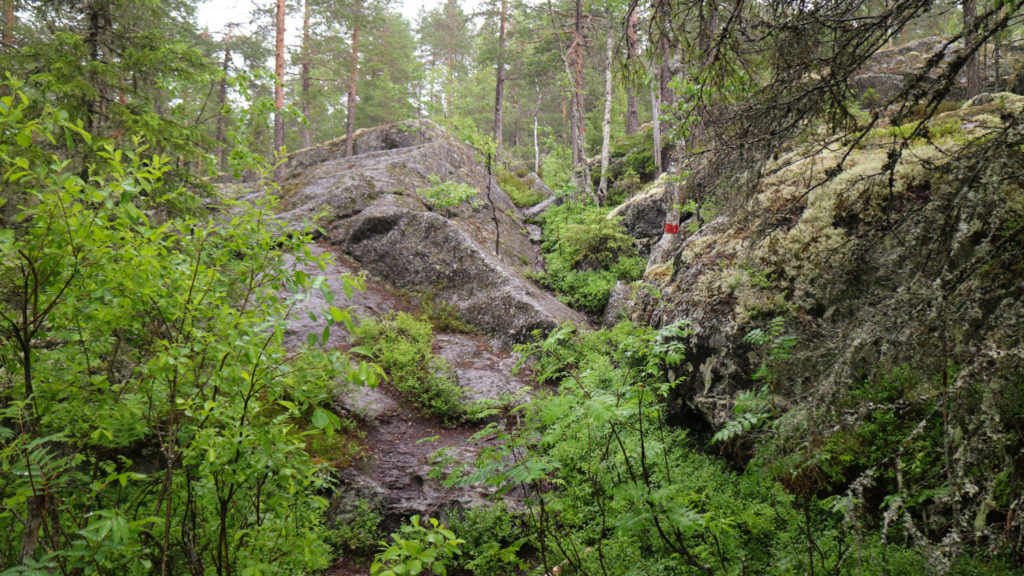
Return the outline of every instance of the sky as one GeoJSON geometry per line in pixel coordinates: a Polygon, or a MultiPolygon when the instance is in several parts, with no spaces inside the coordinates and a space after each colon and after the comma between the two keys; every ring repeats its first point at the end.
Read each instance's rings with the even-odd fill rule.
{"type": "MultiPolygon", "coordinates": [[[[198,9],[198,21],[200,28],[206,27],[212,32],[222,31],[227,23],[234,22],[242,23],[247,21],[254,6],[269,6],[273,4],[273,0],[210,0],[205,2],[200,2],[198,9]]],[[[399,10],[411,24],[415,25],[417,16],[422,6],[429,9],[441,4],[443,0],[404,0],[396,4],[399,10]]],[[[293,27],[286,24],[286,30],[293,27]]]]}

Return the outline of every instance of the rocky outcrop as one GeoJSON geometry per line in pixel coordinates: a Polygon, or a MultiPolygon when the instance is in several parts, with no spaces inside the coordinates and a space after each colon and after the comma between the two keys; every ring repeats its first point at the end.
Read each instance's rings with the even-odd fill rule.
{"type": "MultiPolygon", "coordinates": [[[[1018,542],[1024,525],[1015,518],[1022,506],[1020,472],[1024,441],[1019,422],[1024,406],[1024,190],[1024,98],[1001,93],[933,119],[930,141],[918,140],[899,157],[892,153],[893,137],[871,136],[857,149],[807,146],[764,168],[745,205],[722,203],[722,212],[692,234],[682,234],[648,270],[631,308],[632,319],[660,326],[687,320],[692,329],[672,404],[675,420],[696,428],[721,429],[726,421],[740,421],[732,407],[741,392],[761,393],[762,409],[753,408],[747,393],[746,417],[757,411],[770,430],[744,423],[760,439],[756,455],[793,491],[826,489],[854,501],[850,513],[919,530],[910,541],[935,558],[956,554],[958,542],[1018,542]],[[904,474],[915,466],[922,471],[912,489],[904,474]],[[895,506],[879,505],[886,493],[905,499],[895,506]]],[[[722,446],[742,461],[751,445],[731,442],[722,446]]]]}
{"type": "Polygon", "coordinates": [[[922,142],[902,156],[891,190],[886,169],[888,143],[880,141],[850,155],[841,174],[830,179],[825,174],[846,151],[837,147],[804,159],[799,151],[771,166],[748,205],[726,210],[695,232],[660,240],[643,279],[653,290],[640,290],[630,312],[633,319],[661,326],[684,319],[693,323],[684,387],[679,390],[693,416],[714,427],[731,418],[727,405],[736,391],[749,388],[762,352],[744,340],[745,335],[777,315],[787,318],[787,330],[809,346],[798,360],[779,365],[795,397],[861,378],[867,368],[874,370],[908,363],[935,374],[953,357],[969,374],[991,360],[978,355],[1010,323],[1024,321],[1006,304],[1024,294],[1024,286],[1014,272],[1022,260],[996,265],[1021,246],[1020,218],[1024,211],[1019,175],[1010,167],[1021,158],[1015,144],[998,151],[982,142],[962,150],[965,141],[1007,129],[1019,137],[1024,98],[1005,93],[978,100],[983,103],[938,116],[932,124],[956,128],[932,144],[922,142]],[[986,175],[964,183],[971,169],[986,175]],[[948,333],[946,344],[939,342],[939,333],[948,333]]]}
{"type": "MultiPolygon", "coordinates": [[[[931,75],[937,75],[945,64],[953,58],[961,46],[962,42],[949,43],[947,39],[939,36],[917,39],[904,45],[877,51],[868,61],[850,80],[850,85],[863,105],[873,107],[886,104],[902,90],[906,82],[919,73],[933,55],[943,52],[942,64],[931,75]]],[[[1024,59],[1024,48],[1012,45],[995,46],[990,44],[984,47],[979,56],[987,65],[982,68],[982,89],[996,92],[1005,90],[1024,95],[1024,73],[1020,70],[1024,59]]],[[[952,100],[963,100],[966,96],[966,79],[962,73],[946,98],[952,100]]]]}
{"type": "Polygon", "coordinates": [[[672,207],[674,193],[669,190],[665,174],[648,186],[640,193],[630,198],[609,213],[609,219],[618,219],[628,235],[634,238],[638,254],[644,257],[650,256],[653,248],[663,236],[666,222],[677,223],[679,214],[672,207]]]}
{"type": "Polygon", "coordinates": [[[506,343],[525,342],[533,330],[548,330],[565,321],[583,322],[583,318],[523,278],[520,271],[536,268],[539,257],[514,204],[477,162],[475,152],[464,144],[447,137],[439,127],[427,121],[413,121],[360,132],[356,141],[358,155],[343,158],[343,143],[333,142],[294,154],[294,167],[283,183],[282,219],[297,223],[318,217],[328,240],[359,262],[362,269],[398,288],[440,299],[457,309],[463,320],[506,343]],[[471,186],[478,191],[474,199],[435,213],[418,191],[431,187],[430,175],[471,186]]]}

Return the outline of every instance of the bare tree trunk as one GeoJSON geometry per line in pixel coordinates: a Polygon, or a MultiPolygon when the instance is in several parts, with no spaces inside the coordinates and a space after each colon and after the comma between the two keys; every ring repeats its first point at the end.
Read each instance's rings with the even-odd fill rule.
{"type": "Polygon", "coordinates": [[[575,121],[575,128],[572,135],[574,154],[574,178],[576,185],[597,203],[597,199],[593,192],[591,178],[586,156],[583,76],[584,60],[583,46],[586,41],[583,28],[582,0],[575,0],[575,17],[572,50],[573,55],[574,81],[574,88],[572,114],[575,121]]]}
{"type": "Polygon", "coordinates": [[[310,116],[310,71],[311,67],[310,62],[310,33],[309,0],[304,1],[302,45],[303,61],[300,69],[302,92],[302,103],[301,101],[302,112],[305,121],[302,128],[302,142],[303,148],[307,148],[311,146],[311,133],[309,128],[310,116]]]}
{"type": "Polygon", "coordinates": [[[539,174],[540,170],[540,159],[538,135],[538,116],[541,103],[541,92],[538,85],[535,84],[535,88],[537,96],[537,100],[535,105],[533,117],[533,135],[534,151],[535,167],[534,172],[539,174]]]}
{"type": "MultiPolygon", "coordinates": [[[[275,73],[276,78],[275,85],[274,147],[274,156],[279,156],[283,153],[284,143],[284,85],[285,47],[285,0],[277,0],[276,11],[275,73]]],[[[283,176],[283,167],[278,163],[275,169],[275,179],[280,180],[283,176]]]]}
{"type": "Polygon", "coordinates": [[[494,136],[498,150],[501,150],[503,139],[503,116],[505,73],[505,63],[504,65],[506,46],[507,16],[507,0],[501,0],[501,8],[499,30],[499,39],[497,61],[496,83],[494,115],[494,136]]]}
{"type": "Polygon", "coordinates": [[[345,157],[352,157],[354,150],[354,117],[358,71],[359,22],[361,15],[362,0],[356,0],[354,4],[352,44],[350,63],[351,68],[350,72],[347,99],[346,138],[346,148],[345,157]]]}
{"type": "MultiPolygon", "coordinates": [[[[627,25],[626,32],[628,69],[633,70],[636,65],[638,49],[637,28],[637,12],[634,6],[627,17],[627,25]]],[[[627,110],[625,131],[627,135],[636,134],[639,130],[639,118],[638,107],[633,84],[627,80],[626,84],[627,106],[627,110]]]]}
{"type": "Polygon", "coordinates": [[[15,8],[15,0],[3,0],[3,21],[2,36],[0,36],[0,42],[2,42],[2,49],[6,52],[14,52],[14,43],[13,30],[16,23],[15,8]]]}
{"type": "MultiPolygon", "coordinates": [[[[974,97],[981,93],[981,77],[978,52],[976,50],[968,60],[966,65],[967,97],[969,99],[974,97]]],[[[976,0],[964,0],[963,5],[963,20],[964,28],[969,30],[973,28],[977,15],[976,0]]],[[[977,35],[975,31],[971,30],[967,34],[965,41],[968,46],[973,45],[976,41],[977,35]]]]}
{"type": "Polygon", "coordinates": [[[660,102],[660,92],[656,85],[652,85],[651,94],[653,125],[653,152],[656,169],[656,176],[660,175],[663,171],[661,148],[660,102]]]}
{"type": "MultiPolygon", "coordinates": [[[[675,93],[669,85],[673,76],[671,68],[672,46],[669,36],[672,26],[670,10],[671,10],[668,0],[661,0],[655,8],[655,17],[658,21],[660,37],[658,44],[661,59],[658,78],[659,86],[659,105],[669,110],[673,109],[676,103],[675,93]]],[[[660,165],[659,172],[665,169],[668,158],[668,150],[658,145],[657,154],[660,158],[660,165]]],[[[667,131],[672,129],[671,121],[666,117],[666,125],[661,128],[667,131]]],[[[660,110],[655,113],[660,114],[660,110]]]]}
{"type": "Polygon", "coordinates": [[[597,196],[599,204],[604,205],[608,190],[608,169],[610,161],[610,145],[613,90],[612,75],[613,54],[614,46],[613,29],[609,24],[606,42],[607,65],[605,75],[605,93],[604,112],[602,128],[601,172],[597,196]]]}
{"type": "Polygon", "coordinates": [[[230,43],[232,39],[232,33],[230,25],[225,40],[225,46],[224,57],[222,63],[222,76],[219,83],[218,92],[218,112],[215,137],[217,144],[216,153],[218,160],[218,172],[226,172],[227,158],[226,144],[224,134],[225,112],[225,108],[227,101],[228,84],[227,80],[231,59],[230,43]]]}

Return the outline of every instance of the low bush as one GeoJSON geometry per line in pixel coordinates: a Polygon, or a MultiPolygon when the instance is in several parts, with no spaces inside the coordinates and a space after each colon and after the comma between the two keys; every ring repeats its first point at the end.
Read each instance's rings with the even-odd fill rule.
{"type": "Polygon", "coordinates": [[[517,570],[525,567],[525,563],[518,556],[519,551],[530,542],[529,537],[523,537],[524,526],[522,520],[510,512],[503,503],[454,511],[450,518],[451,529],[464,541],[459,566],[477,576],[511,576],[518,573],[517,570]]]}
{"type": "Polygon", "coordinates": [[[429,322],[418,319],[404,312],[390,313],[379,319],[366,320],[354,328],[355,336],[383,369],[394,386],[426,412],[438,417],[446,424],[454,424],[468,418],[468,410],[460,399],[462,391],[455,383],[452,369],[444,359],[432,353],[433,331],[429,322]]]}
{"type": "Polygon", "coordinates": [[[556,292],[561,300],[568,305],[594,315],[601,315],[606,305],[610,291],[618,281],[633,281],[642,276],[646,262],[636,256],[632,238],[625,234],[618,221],[607,217],[608,208],[567,204],[550,208],[544,215],[544,241],[542,249],[547,265],[544,273],[535,277],[539,282],[556,292]]]}
{"type": "Polygon", "coordinates": [[[524,208],[533,206],[546,199],[545,193],[529,188],[515,173],[503,170],[498,170],[497,175],[498,183],[502,190],[508,194],[516,206],[520,208],[524,208]]]}
{"type": "Polygon", "coordinates": [[[338,524],[331,532],[333,548],[336,553],[342,556],[350,555],[359,558],[370,558],[379,547],[379,542],[383,535],[380,526],[382,519],[380,512],[375,509],[365,500],[361,500],[356,503],[356,508],[350,516],[338,524]]]}

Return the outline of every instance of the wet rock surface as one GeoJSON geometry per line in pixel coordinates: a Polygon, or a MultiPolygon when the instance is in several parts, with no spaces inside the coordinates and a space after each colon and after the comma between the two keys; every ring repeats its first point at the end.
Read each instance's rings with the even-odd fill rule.
{"type": "Polygon", "coordinates": [[[398,288],[439,300],[455,307],[463,320],[507,344],[526,341],[533,330],[550,330],[564,321],[585,322],[584,318],[523,278],[522,271],[535,270],[541,259],[513,202],[477,162],[474,150],[448,137],[432,123],[418,120],[362,132],[358,138],[375,143],[368,151],[349,158],[340,157],[335,143],[297,153],[296,164],[302,170],[293,170],[283,184],[282,218],[298,225],[319,215],[328,240],[358,262],[364,270],[398,288]],[[430,175],[470,185],[478,191],[474,200],[440,211],[431,211],[417,191],[430,187],[430,175]]]}
{"type": "MultiPolygon", "coordinates": [[[[484,425],[448,427],[422,415],[405,400],[391,384],[384,382],[375,389],[361,387],[342,389],[335,403],[338,413],[359,419],[365,432],[363,455],[353,465],[333,472],[328,521],[334,523],[349,522],[364,502],[383,517],[382,529],[387,532],[397,529],[403,520],[414,514],[445,519],[450,510],[482,505],[492,492],[480,486],[447,487],[430,475],[437,465],[450,472],[456,466],[471,465],[481,447],[488,445],[493,439],[470,440],[484,425]]],[[[449,362],[466,401],[495,400],[509,404],[524,401],[528,388],[528,374],[510,375],[518,359],[497,338],[483,334],[440,333],[435,336],[435,353],[449,362]]],[[[324,241],[309,248],[313,257],[332,256],[332,261],[323,271],[311,264],[303,266],[303,271],[311,275],[322,275],[335,296],[334,305],[349,309],[358,318],[378,317],[392,311],[415,312],[415,307],[400,294],[378,281],[367,278],[366,289],[345,297],[342,278],[346,275],[357,275],[361,268],[334,247],[324,241]]],[[[309,311],[321,315],[329,303],[319,291],[315,292],[295,309],[285,333],[285,342],[291,347],[304,346],[308,334],[320,334],[324,323],[309,319],[309,311]]],[[[334,326],[326,347],[344,349],[351,345],[351,336],[340,326],[334,326]]],[[[338,565],[331,574],[367,574],[365,567],[338,565]]]]}

